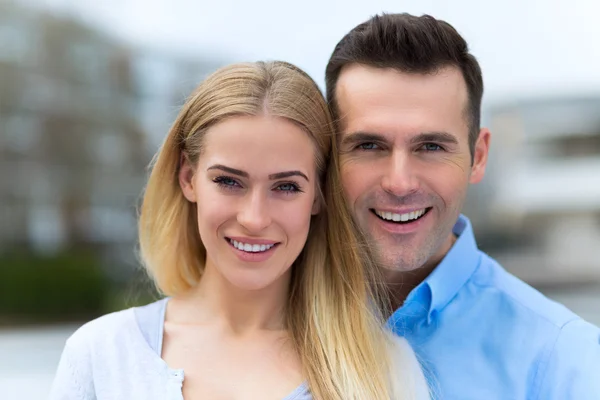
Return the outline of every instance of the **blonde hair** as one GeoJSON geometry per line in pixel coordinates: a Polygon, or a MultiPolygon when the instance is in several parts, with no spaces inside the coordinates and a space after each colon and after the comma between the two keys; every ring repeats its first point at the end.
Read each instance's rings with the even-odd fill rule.
{"type": "Polygon", "coordinates": [[[380,298],[372,289],[376,269],[353,222],[341,190],[338,168],[328,168],[333,136],[331,116],[319,88],[307,74],[289,63],[275,61],[237,64],[222,68],[203,81],[184,105],[155,159],[145,191],[139,219],[140,254],[145,267],[160,291],[170,296],[179,294],[195,286],[202,277],[206,253],[198,232],[195,205],[186,200],[179,185],[178,171],[182,154],[195,164],[201,154],[204,133],[212,125],[232,116],[266,114],[287,119],[301,126],[314,141],[316,165],[320,180],[319,199],[322,203],[321,212],[313,217],[306,245],[292,267],[292,275],[286,314],[286,323],[314,399],[413,399],[402,388],[402,395],[394,392],[390,374],[402,373],[392,366],[390,348],[392,340],[383,328],[383,321],[379,314],[380,298]]]}

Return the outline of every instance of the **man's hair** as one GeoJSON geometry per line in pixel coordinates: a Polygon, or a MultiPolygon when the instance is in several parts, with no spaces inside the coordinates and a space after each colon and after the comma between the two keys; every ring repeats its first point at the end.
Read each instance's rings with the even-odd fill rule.
{"type": "Polygon", "coordinates": [[[406,13],[377,15],[357,26],[342,38],[333,51],[326,69],[326,86],[327,96],[335,121],[339,121],[339,112],[336,100],[336,86],[341,72],[346,65],[359,64],[380,68],[392,68],[401,72],[419,74],[432,74],[446,67],[455,67],[460,70],[465,81],[468,95],[468,105],[465,111],[469,128],[469,145],[472,156],[480,127],[481,102],[483,93],[483,83],[481,69],[475,57],[469,53],[468,45],[461,35],[448,23],[428,15],[418,17],[406,13]]]}

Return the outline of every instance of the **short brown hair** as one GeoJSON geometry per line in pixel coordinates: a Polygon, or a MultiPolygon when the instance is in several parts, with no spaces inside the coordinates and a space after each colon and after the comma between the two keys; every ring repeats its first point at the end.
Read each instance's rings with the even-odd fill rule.
{"type": "Polygon", "coordinates": [[[468,105],[466,111],[469,129],[469,145],[472,156],[480,127],[481,103],[483,92],[483,81],[480,67],[475,57],[469,52],[467,43],[459,33],[448,23],[428,15],[418,17],[406,13],[377,15],[365,22],[358,25],[342,38],[333,51],[326,69],[326,83],[327,99],[336,122],[339,118],[336,101],[336,85],[343,67],[352,64],[360,64],[381,68],[392,68],[404,73],[427,74],[434,73],[442,68],[452,66],[459,68],[466,83],[468,95],[468,105]]]}

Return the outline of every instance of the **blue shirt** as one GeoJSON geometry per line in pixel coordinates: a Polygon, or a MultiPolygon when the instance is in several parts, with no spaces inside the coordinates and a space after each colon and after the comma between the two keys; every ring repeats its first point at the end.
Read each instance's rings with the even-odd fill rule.
{"type": "Polygon", "coordinates": [[[502,399],[555,400],[600,400],[600,329],[585,321],[563,306],[551,300],[504,270],[497,262],[478,249],[469,220],[462,215],[453,229],[458,239],[444,259],[424,282],[411,291],[403,306],[392,315],[388,322],[393,331],[408,339],[421,361],[437,399],[482,400],[502,399]]]}

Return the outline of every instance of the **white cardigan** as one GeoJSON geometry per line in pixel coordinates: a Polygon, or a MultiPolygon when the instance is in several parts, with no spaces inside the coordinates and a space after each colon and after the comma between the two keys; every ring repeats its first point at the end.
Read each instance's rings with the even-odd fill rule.
{"type": "MultiPolygon", "coordinates": [[[[170,368],[160,356],[167,298],[143,307],[133,308],[103,316],[82,326],[67,340],[51,390],[50,400],[102,400],[106,399],[151,400],[183,400],[182,389],[184,371],[170,368]]],[[[402,358],[411,360],[411,368],[402,380],[412,386],[418,400],[429,399],[427,386],[419,365],[411,348],[405,340],[401,338],[399,349],[403,353],[402,358]]],[[[313,400],[305,383],[303,384],[282,400],[313,400]]]]}

